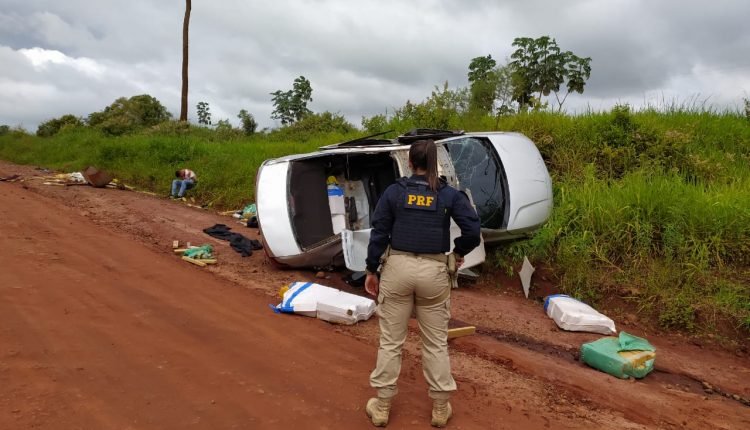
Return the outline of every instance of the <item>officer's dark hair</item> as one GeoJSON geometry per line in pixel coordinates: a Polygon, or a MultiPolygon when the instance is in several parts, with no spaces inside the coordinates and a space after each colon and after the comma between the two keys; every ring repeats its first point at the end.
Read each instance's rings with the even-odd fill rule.
{"type": "Polygon", "coordinates": [[[414,168],[415,169],[419,168],[425,170],[428,183],[431,190],[436,191],[439,183],[437,167],[437,148],[433,140],[419,140],[412,144],[409,151],[409,160],[414,168]]]}

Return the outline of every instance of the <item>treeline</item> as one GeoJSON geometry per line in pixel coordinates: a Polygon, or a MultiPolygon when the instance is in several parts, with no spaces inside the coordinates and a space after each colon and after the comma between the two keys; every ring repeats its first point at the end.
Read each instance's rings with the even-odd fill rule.
{"type": "MultiPolygon", "coordinates": [[[[468,66],[469,87],[450,90],[446,81],[442,89],[437,88],[427,100],[417,104],[407,101],[405,106],[387,114],[362,119],[362,127],[369,132],[380,132],[390,127],[402,130],[405,125],[418,127],[447,128],[458,126],[465,128],[473,122],[485,120],[489,116],[498,116],[531,110],[546,110],[553,99],[557,104],[557,110],[561,112],[563,104],[571,92],[582,93],[591,72],[591,58],[582,58],[569,51],[562,51],[555,40],[547,36],[536,38],[516,38],[512,44],[516,49],[508,63],[500,66],[490,55],[473,58],[468,66]]],[[[36,134],[41,137],[53,136],[62,130],[78,127],[93,127],[110,136],[117,136],[141,131],[170,121],[172,116],[160,102],[152,96],[144,94],[116,100],[102,111],[91,113],[85,119],[69,114],[48,120],[39,125],[36,134]]],[[[318,132],[335,131],[341,133],[353,132],[356,128],[340,114],[326,112],[315,114],[307,106],[312,101],[313,85],[303,76],[298,76],[289,90],[277,90],[271,93],[273,108],[271,118],[280,121],[282,128],[290,127],[300,132],[318,132]]],[[[214,124],[209,103],[201,100],[196,106],[198,125],[214,129],[224,138],[255,134],[258,124],[253,115],[244,109],[239,111],[240,129],[235,129],[227,119],[221,119],[214,124]]],[[[174,125],[162,127],[175,131],[188,128],[187,122],[183,121],[181,127],[174,125]]]]}

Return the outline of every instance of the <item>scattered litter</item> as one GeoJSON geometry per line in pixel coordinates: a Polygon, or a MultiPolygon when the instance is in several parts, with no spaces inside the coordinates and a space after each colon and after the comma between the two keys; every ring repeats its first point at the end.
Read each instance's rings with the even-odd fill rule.
{"type": "Polygon", "coordinates": [[[521,271],[519,273],[522,286],[526,299],[527,297],[528,299],[531,282],[531,278],[535,270],[535,269],[531,264],[525,255],[521,271]]]}
{"type": "Polygon", "coordinates": [[[316,273],[315,277],[319,279],[325,279],[327,275],[326,274],[325,272],[321,271],[320,271],[316,273]]]}
{"type": "Polygon", "coordinates": [[[206,263],[200,260],[191,258],[186,256],[183,256],[182,258],[183,260],[199,266],[201,267],[205,267],[206,265],[206,263]]]}
{"type": "Polygon", "coordinates": [[[257,216],[257,208],[255,203],[254,203],[247,205],[242,211],[240,219],[242,219],[246,220],[254,216],[257,216]]]}
{"type": "Polygon", "coordinates": [[[100,170],[92,166],[89,166],[80,173],[84,178],[86,182],[95,187],[99,188],[104,187],[108,184],[113,181],[114,177],[110,174],[106,172],[100,170]]]}
{"type": "Polygon", "coordinates": [[[581,358],[583,362],[596,369],[622,379],[635,378],[643,378],[653,370],[657,350],[645,339],[634,336],[622,331],[618,337],[606,337],[593,342],[583,344],[581,348],[581,358]]]}
{"type": "Polygon", "coordinates": [[[244,257],[251,256],[254,250],[258,250],[264,248],[258,240],[249,239],[238,233],[230,232],[231,228],[223,224],[217,224],[213,226],[205,229],[204,228],[203,232],[213,237],[224,240],[229,241],[232,248],[244,257]]]}
{"type": "Polygon", "coordinates": [[[175,249],[179,248],[179,240],[174,240],[172,245],[173,249],[175,249]]]}
{"type": "Polygon", "coordinates": [[[557,294],[549,296],[545,299],[544,309],[549,317],[553,319],[560,328],[570,331],[580,331],[598,333],[608,335],[617,333],[614,321],[594,309],[588,305],[566,295],[557,294]]]}
{"type": "MultiPolygon", "coordinates": [[[[183,260],[202,267],[212,264],[216,264],[217,260],[213,256],[213,248],[211,244],[206,244],[199,246],[190,246],[189,241],[185,249],[176,248],[172,249],[174,253],[180,255],[183,260]]],[[[179,241],[175,240],[172,247],[179,246],[179,241]]]]}
{"type": "Polygon", "coordinates": [[[454,328],[448,330],[448,339],[452,339],[465,336],[472,335],[476,333],[476,326],[465,326],[467,327],[454,328]]]}
{"type": "Polygon", "coordinates": [[[65,174],[66,178],[67,177],[68,181],[78,183],[85,183],[87,182],[82,173],[80,172],[72,172],[74,173],[65,174]]]}
{"type": "MultiPolygon", "coordinates": [[[[90,185],[99,188],[119,189],[124,190],[135,191],[134,187],[122,183],[110,174],[99,170],[93,167],[87,167],[83,172],[62,173],[49,176],[35,177],[30,179],[41,179],[44,185],[67,186],[71,186],[90,185]]],[[[147,192],[143,192],[149,194],[155,194],[147,192]]],[[[48,170],[42,170],[48,172],[48,170]]]]}
{"type": "Polygon", "coordinates": [[[0,177],[0,182],[15,182],[21,179],[21,175],[15,174],[7,177],[0,177]]]}
{"type": "Polygon", "coordinates": [[[310,282],[296,282],[289,285],[288,289],[283,292],[282,303],[273,308],[276,312],[287,313],[293,313],[317,318],[328,322],[349,325],[369,319],[375,311],[376,307],[374,300],[310,282]]]}
{"type": "Polygon", "coordinates": [[[213,257],[213,246],[209,244],[205,244],[197,247],[190,247],[184,251],[183,256],[195,259],[209,259],[213,257]]]}

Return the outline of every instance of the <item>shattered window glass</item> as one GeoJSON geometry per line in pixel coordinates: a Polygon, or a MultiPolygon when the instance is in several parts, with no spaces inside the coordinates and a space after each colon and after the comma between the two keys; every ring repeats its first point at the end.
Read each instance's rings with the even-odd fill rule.
{"type": "Polygon", "coordinates": [[[460,188],[470,190],[473,199],[483,228],[498,229],[503,227],[505,207],[504,180],[498,158],[489,143],[481,139],[470,137],[445,142],[445,146],[448,150],[454,165],[460,188]]]}

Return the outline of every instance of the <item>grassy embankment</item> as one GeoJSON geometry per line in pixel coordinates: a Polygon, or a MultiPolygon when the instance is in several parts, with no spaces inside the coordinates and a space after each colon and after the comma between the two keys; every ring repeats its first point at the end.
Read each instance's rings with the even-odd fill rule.
{"type": "MultiPolygon", "coordinates": [[[[550,265],[562,290],[595,303],[616,295],[635,305],[640,313],[656,317],[663,327],[702,331],[730,327],[746,339],[750,325],[750,123],[742,115],[676,111],[664,113],[650,111],[633,113],[621,108],[608,113],[573,116],[543,113],[504,117],[497,128],[523,132],[537,143],[547,162],[555,187],[555,207],[551,221],[531,239],[500,248],[489,263],[507,270],[526,254],[535,262],[550,265]]],[[[341,135],[316,135],[301,143],[297,137],[281,133],[226,140],[208,130],[192,129],[187,133],[151,132],[115,138],[104,137],[94,130],[78,129],[45,139],[13,133],[0,137],[0,158],[72,172],[91,164],[113,172],[125,182],[166,195],[174,169],[184,166],[194,169],[201,179],[194,196],[217,207],[238,207],[252,199],[256,168],[265,159],[309,150],[347,138],[341,135]]],[[[470,130],[495,129],[495,119],[451,121],[451,126],[470,130]]]]}

